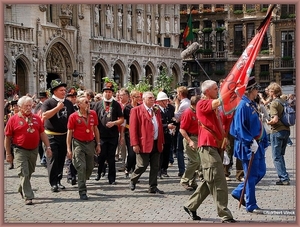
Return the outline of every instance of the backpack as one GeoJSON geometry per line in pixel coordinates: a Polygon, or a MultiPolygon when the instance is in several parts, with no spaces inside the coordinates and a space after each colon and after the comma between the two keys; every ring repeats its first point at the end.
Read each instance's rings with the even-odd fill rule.
{"type": "Polygon", "coordinates": [[[296,119],[296,114],[294,109],[285,101],[283,102],[278,99],[274,99],[277,100],[284,108],[282,115],[280,119],[283,124],[288,127],[291,126],[295,125],[296,119]]]}

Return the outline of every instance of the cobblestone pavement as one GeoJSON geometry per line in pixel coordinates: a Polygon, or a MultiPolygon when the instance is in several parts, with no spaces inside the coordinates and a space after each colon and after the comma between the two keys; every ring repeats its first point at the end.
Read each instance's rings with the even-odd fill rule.
{"type": "MultiPolygon", "coordinates": [[[[184,212],[183,207],[184,203],[193,192],[187,191],[179,184],[178,169],[176,163],[168,169],[170,177],[158,180],[158,188],[165,191],[164,195],[154,194],[148,194],[148,169],[142,176],[134,192],[129,189],[129,179],[126,179],[123,172],[117,172],[116,185],[109,185],[106,176],[98,181],[94,180],[96,168],[87,184],[89,200],[85,201],[79,200],[79,197],[76,186],[72,186],[66,182],[65,175],[62,182],[67,188],[57,193],[52,193],[49,186],[46,169],[38,163],[36,170],[32,177],[31,183],[35,194],[34,205],[30,206],[26,206],[17,191],[19,180],[15,169],[8,171],[8,165],[5,161],[4,172],[4,223],[197,223],[198,221],[191,220],[188,215],[184,212]]],[[[242,223],[296,223],[296,144],[295,127],[292,127],[291,136],[293,142],[293,146],[287,148],[285,157],[287,169],[290,175],[291,181],[291,185],[285,186],[278,186],[274,184],[277,180],[276,172],[273,166],[270,147],[268,148],[266,157],[267,165],[267,172],[265,176],[257,186],[256,193],[258,204],[264,210],[264,214],[255,214],[247,213],[243,207],[238,210],[238,202],[231,197],[230,193],[239,182],[235,180],[235,169],[232,169],[231,181],[228,181],[229,197],[228,207],[232,212],[235,219],[242,223]]],[[[199,223],[220,223],[221,221],[217,214],[211,196],[209,196],[199,208],[196,213],[203,218],[199,223]]],[[[121,166],[121,162],[117,162],[117,168],[121,166]]]]}

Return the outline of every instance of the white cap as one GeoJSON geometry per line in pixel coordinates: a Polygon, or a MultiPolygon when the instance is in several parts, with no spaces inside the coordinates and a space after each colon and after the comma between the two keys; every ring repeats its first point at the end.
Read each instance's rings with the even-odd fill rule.
{"type": "Polygon", "coordinates": [[[160,91],[157,96],[157,97],[156,101],[167,100],[169,99],[166,93],[165,93],[161,91],[160,91]]]}

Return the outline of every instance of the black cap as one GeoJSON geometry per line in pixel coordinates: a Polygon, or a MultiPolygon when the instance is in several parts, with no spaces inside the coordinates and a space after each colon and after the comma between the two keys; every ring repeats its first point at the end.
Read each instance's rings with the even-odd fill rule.
{"type": "Polygon", "coordinates": [[[259,90],[260,89],[260,85],[258,84],[257,83],[255,79],[255,77],[250,77],[248,81],[248,83],[246,89],[247,90],[251,90],[255,88],[259,90]]]}
{"type": "Polygon", "coordinates": [[[40,99],[41,98],[47,98],[48,96],[46,92],[39,92],[38,98],[40,99]]]}
{"type": "Polygon", "coordinates": [[[104,89],[103,87],[102,92],[106,90],[110,90],[114,92],[114,88],[112,82],[107,82],[106,84],[105,82],[104,89]]]}
{"type": "Polygon", "coordinates": [[[57,79],[56,80],[52,80],[50,85],[51,87],[51,91],[50,89],[51,93],[55,92],[53,91],[58,88],[64,86],[62,87],[67,87],[67,84],[66,83],[62,83],[61,80],[57,79]]]}
{"type": "Polygon", "coordinates": [[[17,105],[18,101],[19,100],[14,100],[10,101],[10,103],[13,107],[13,105],[17,105]]]}

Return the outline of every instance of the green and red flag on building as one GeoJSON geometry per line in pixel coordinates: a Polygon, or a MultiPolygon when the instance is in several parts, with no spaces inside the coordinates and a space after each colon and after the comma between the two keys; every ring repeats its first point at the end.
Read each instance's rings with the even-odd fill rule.
{"type": "Polygon", "coordinates": [[[194,35],[192,31],[192,16],[190,13],[189,18],[187,24],[187,25],[184,30],[183,35],[183,44],[185,48],[189,43],[190,40],[191,42],[194,38],[194,35]]]}

